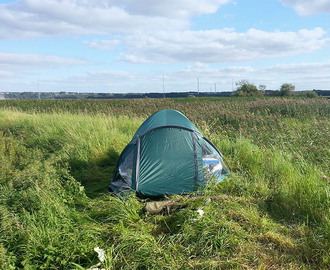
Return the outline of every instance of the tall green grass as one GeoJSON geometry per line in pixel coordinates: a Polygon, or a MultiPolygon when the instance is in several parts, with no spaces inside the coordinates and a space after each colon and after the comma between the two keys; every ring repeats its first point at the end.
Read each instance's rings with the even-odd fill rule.
{"type": "Polygon", "coordinates": [[[106,251],[106,260],[102,265],[108,269],[230,269],[236,268],[259,269],[328,269],[330,262],[329,251],[330,229],[330,193],[329,182],[324,176],[329,176],[329,142],[327,138],[329,130],[329,105],[328,101],[284,100],[280,99],[247,101],[237,100],[226,102],[220,99],[211,100],[185,99],[187,100],[93,101],[7,101],[0,104],[4,109],[0,109],[0,269],[87,269],[98,262],[97,254],[93,249],[98,246],[106,251]],[[231,170],[231,176],[218,185],[209,187],[195,197],[177,197],[179,204],[169,215],[152,215],[142,212],[144,202],[132,196],[123,200],[107,195],[107,187],[112,176],[116,159],[145,117],[154,111],[166,106],[181,110],[187,114],[206,136],[217,145],[224,155],[231,170]],[[197,209],[204,209],[205,215],[198,217],[197,209]]]}
{"type": "Polygon", "coordinates": [[[128,120],[124,117],[114,118],[92,117],[80,117],[69,115],[29,115],[12,111],[8,112],[1,111],[0,116],[0,215],[1,233],[0,240],[3,255],[6,259],[6,267],[13,265],[20,267],[42,266],[46,269],[57,269],[61,266],[67,266],[74,262],[90,262],[95,256],[92,245],[97,245],[100,228],[95,228],[89,217],[77,209],[84,208],[88,199],[87,194],[95,193],[100,190],[104,193],[108,185],[115,161],[119,153],[133,134],[126,131],[131,125],[133,131],[136,127],[136,123],[128,120]],[[72,176],[80,175],[79,182],[85,184],[85,189],[72,176]],[[98,171],[99,175],[94,175],[92,171],[98,171]],[[12,260],[10,254],[15,254],[12,260]]]}
{"type": "Polygon", "coordinates": [[[122,116],[130,118],[144,119],[160,109],[176,109],[183,113],[207,135],[216,134],[233,139],[240,135],[251,140],[255,144],[264,147],[274,147],[280,150],[302,154],[307,161],[317,164],[323,168],[325,174],[329,175],[330,154],[329,131],[330,100],[325,99],[302,99],[268,98],[261,99],[223,98],[190,98],[186,99],[150,99],[128,100],[0,100],[0,108],[17,110],[31,114],[38,113],[57,113],[87,115],[122,116]]]}

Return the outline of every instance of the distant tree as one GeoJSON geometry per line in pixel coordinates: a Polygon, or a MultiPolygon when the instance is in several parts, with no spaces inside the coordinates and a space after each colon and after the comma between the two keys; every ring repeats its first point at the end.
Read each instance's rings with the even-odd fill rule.
{"type": "Polygon", "coordinates": [[[300,97],[313,98],[317,98],[319,95],[314,91],[303,91],[295,93],[296,95],[296,96],[300,97]]]}
{"type": "Polygon", "coordinates": [[[258,87],[259,91],[265,91],[266,89],[266,85],[259,85],[258,87]]]}
{"type": "Polygon", "coordinates": [[[317,98],[319,95],[314,91],[306,91],[305,94],[306,92],[306,97],[311,98],[317,98]]]}
{"type": "Polygon", "coordinates": [[[292,84],[289,83],[285,83],[281,85],[280,91],[280,95],[283,96],[291,96],[293,91],[295,90],[295,86],[292,84]]]}
{"type": "Polygon", "coordinates": [[[272,97],[279,96],[281,96],[281,92],[278,90],[273,90],[269,91],[268,95],[272,97]]]}
{"type": "Polygon", "coordinates": [[[258,90],[258,88],[253,84],[246,80],[241,80],[235,83],[237,87],[236,89],[233,93],[232,96],[239,97],[248,97],[255,96],[253,97],[259,96],[263,96],[265,92],[264,90],[258,90]]]}

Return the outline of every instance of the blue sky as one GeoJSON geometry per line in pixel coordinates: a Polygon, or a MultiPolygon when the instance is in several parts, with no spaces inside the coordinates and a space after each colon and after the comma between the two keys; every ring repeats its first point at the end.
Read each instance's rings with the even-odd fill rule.
{"type": "Polygon", "coordinates": [[[89,92],[163,92],[163,78],[165,92],[184,91],[196,91],[198,78],[200,91],[231,91],[235,82],[245,79],[257,85],[264,84],[269,89],[279,89],[282,83],[293,83],[297,90],[330,89],[330,0],[235,0],[166,0],[162,1],[144,0],[0,0],[0,92],[15,91],[66,91],[89,92]]]}

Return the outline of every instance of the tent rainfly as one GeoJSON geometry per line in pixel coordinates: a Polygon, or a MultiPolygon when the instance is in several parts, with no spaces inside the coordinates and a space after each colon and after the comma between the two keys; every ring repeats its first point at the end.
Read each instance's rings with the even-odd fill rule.
{"type": "Polygon", "coordinates": [[[223,157],[219,150],[206,138],[202,135],[196,127],[181,113],[175,110],[167,109],[155,113],[148,118],[138,129],[130,142],[121,153],[117,162],[114,176],[108,189],[117,193],[124,193],[130,191],[135,191],[139,196],[146,197],[160,197],[172,194],[182,194],[194,192],[203,187],[210,181],[219,182],[223,180],[229,173],[223,161],[223,157]]]}

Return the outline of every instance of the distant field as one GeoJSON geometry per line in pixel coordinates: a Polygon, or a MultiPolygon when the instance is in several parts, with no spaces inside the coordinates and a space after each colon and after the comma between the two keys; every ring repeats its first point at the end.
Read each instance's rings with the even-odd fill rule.
{"type": "Polygon", "coordinates": [[[106,261],[102,264],[108,269],[233,269],[330,269],[329,241],[330,236],[330,101],[326,99],[287,99],[183,98],[177,99],[98,100],[0,100],[0,269],[32,268],[43,269],[87,269],[98,262],[97,254],[93,249],[98,246],[106,251],[106,261]],[[143,121],[154,112],[169,108],[181,111],[221,150],[231,171],[231,176],[216,186],[209,187],[194,200],[182,196],[182,205],[169,215],[159,216],[148,215],[142,212],[143,202],[133,197],[123,200],[108,196],[107,191],[118,156],[143,121]],[[204,217],[197,219],[197,208],[204,208],[204,217]],[[225,193],[227,197],[216,197],[225,193]]]}

